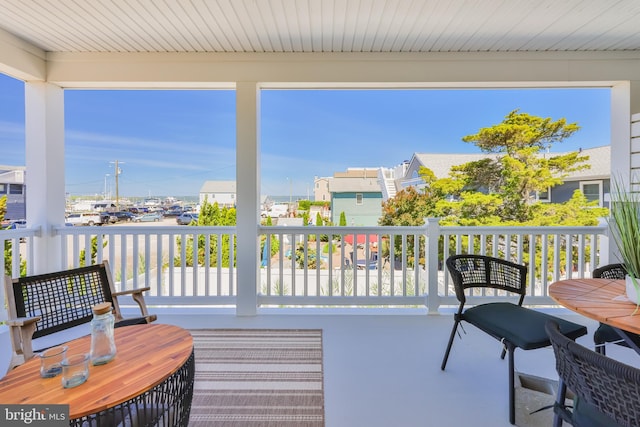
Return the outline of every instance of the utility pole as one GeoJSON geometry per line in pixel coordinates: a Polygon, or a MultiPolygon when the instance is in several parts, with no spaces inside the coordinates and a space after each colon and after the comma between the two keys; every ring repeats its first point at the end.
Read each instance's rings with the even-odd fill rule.
{"type": "Polygon", "coordinates": [[[119,176],[122,172],[120,168],[119,169],[119,164],[124,164],[124,162],[119,163],[118,159],[114,162],[110,162],[110,163],[115,164],[115,169],[114,173],[115,181],[116,203],[116,210],[118,211],[120,210],[119,205],[119,176]]]}

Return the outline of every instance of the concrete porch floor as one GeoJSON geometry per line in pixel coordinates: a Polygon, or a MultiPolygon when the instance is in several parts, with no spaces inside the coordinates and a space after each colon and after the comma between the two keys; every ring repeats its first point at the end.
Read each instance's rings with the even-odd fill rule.
{"type": "MultiPolygon", "coordinates": [[[[232,312],[184,310],[181,314],[176,309],[158,313],[159,321],[189,328],[318,328],[323,329],[325,407],[325,418],[327,427],[450,426],[508,426],[508,363],[499,358],[501,347],[498,341],[467,324],[461,338],[455,341],[446,371],[440,371],[441,360],[453,322],[452,314],[427,315],[420,311],[390,310],[265,310],[255,317],[237,317],[232,312]]],[[[515,356],[516,370],[521,373],[556,380],[555,363],[551,348],[529,351],[517,350],[515,356]]],[[[633,351],[617,346],[608,346],[608,355],[640,367],[640,358],[633,351]]],[[[525,420],[519,411],[517,422],[519,426],[544,426],[551,418],[551,410],[547,410],[538,416],[525,420]]],[[[552,313],[587,326],[590,334],[598,327],[595,322],[564,310],[556,310],[552,313]]],[[[588,334],[577,341],[592,349],[592,337],[588,334]]]]}

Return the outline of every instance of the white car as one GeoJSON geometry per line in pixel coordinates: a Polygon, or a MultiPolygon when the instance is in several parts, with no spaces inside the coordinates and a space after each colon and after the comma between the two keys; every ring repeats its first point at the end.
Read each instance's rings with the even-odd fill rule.
{"type": "Polygon", "coordinates": [[[65,223],[71,224],[75,226],[88,225],[86,226],[101,225],[102,223],[100,214],[96,213],[75,213],[68,215],[65,223]]]}
{"type": "Polygon", "coordinates": [[[284,204],[275,204],[269,208],[268,211],[262,213],[261,216],[266,217],[268,216],[272,218],[280,218],[288,216],[288,212],[289,210],[288,205],[284,204]]]}

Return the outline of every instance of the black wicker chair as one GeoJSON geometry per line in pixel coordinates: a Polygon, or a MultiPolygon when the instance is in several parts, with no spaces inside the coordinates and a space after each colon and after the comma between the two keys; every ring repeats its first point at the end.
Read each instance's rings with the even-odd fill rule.
{"type": "Polygon", "coordinates": [[[5,285],[9,318],[6,323],[9,325],[14,355],[11,364],[16,365],[31,358],[35,352],[90,333],[89,325],[93,316],[92,305],[109,301],[113,306],[116,323],[116,327],[155,321],[158,317],[154,314],[149,314],[143,294],[149,287],[120,291],[116,291],[107,260],[99,264],[56,272],[16,278],[5,276],[5,285]],[[140,316],[124,319],[121,313],[118,298],[130,295],[140,308],[140,316]]]}
{"type": "Polygon", "coordinates": [[[545,330],[545,324],[550,320],[555,320],[560,324],[563,332],[574,339],[587,333],[586,327],[537,311],[522,307],[526,289],[527,267],[504,260],[480,255],[454,255],[447,259],[446,264],[454,284],[456,296],[460,303],[459,308],[454,317],[454,324],[442,363],[441,370],[445,369],[448,358],[459,323],[465,321],[477,327],[499,341],[504,345],[501,358],[509,353],[509,422],[515,424],[514,353],[516,348],[530,350],[550,346],[551,344],[545,330]],[[516,302],[491,302],[464,309],[467,298],[464,291],[475,288],[494,288],[497,292],[506,291],[520,296],[516,302]]]}
{"type": "Polygon", "coordinates": [[[549,322],[546,326],[546,330],[552,344],[556,359],[556,368],[560,378],[554,411],[555,415],[554,426],[561,426],[564,420],[575,427],[588,426],[593,427],[640,426],[640,370],[599,354],[576,343],[561,332],[556,322],[549,322]],[[571,390],[575,396],[572,410],[564,405],[567,389],[571,390]]]}
{"type": "MultiPolygon", "coordinates": [[[[615,330],[611,326],[601,323],[593,335],[596,353],[597,352],[606,356],[606,343],[611,343],[627,347],[630,347],[615,330]]],[[[610,264],[595,269],[592,274],[592,277],[596,278],[613,279],[611,280],[625,279],[626,274],[626,270],[623,264],[610,264]]]]}

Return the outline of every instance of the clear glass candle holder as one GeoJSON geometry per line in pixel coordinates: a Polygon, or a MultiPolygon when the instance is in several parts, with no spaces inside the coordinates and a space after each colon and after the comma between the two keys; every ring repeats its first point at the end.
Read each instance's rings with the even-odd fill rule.
{"type": "Polygon", "coordinates": [[[62,384],[64,388],[71,388],[83,384],[89,378],[89,361],[90,359],[89,354],[75,354],[67,356],[62,362],[62,384]]]}
{"type": "Polygon", "coordinates": [[[51,378],[59,375],[62,371],[62,362],[66,356],[67,346],[57,346],[45,350],[38,354],[40,361],[40,375],[44,378],[51,378]]]}

